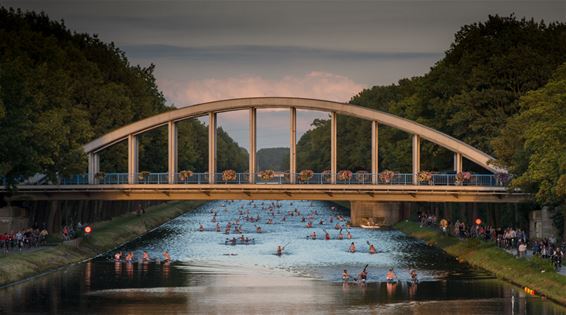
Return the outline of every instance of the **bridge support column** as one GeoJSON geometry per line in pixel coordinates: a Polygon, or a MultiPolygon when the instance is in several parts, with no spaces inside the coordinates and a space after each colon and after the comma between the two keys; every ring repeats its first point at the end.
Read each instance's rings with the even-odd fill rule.
{"type": "Polygon", "coordinates": [[[378,184],[378,171],[379,173],[378,166],[378,122],[376,121],[372,121],[371,146],[371,163],[372,183],[374,184],[378,184]]]}
{"type": "Polygon", "coordinates": [[[359,226],[362,224],[367,224],[370,220],[381,226],[389,226],[399,222],[401,215],[401,203],[395,202],[351,201],[351,220],[353,226],[359,226]]]}
{"type": "Polygon", "coordinates": [[[296,164],[296,128],[297,130],[296,123],[296,119],[297,113],[295,107],[291,107],[290,110],[290,171],[290,183],[294,184],[296,181],[296,171],[297,173],[296,164]]]}
{"type": "Polygon", "coordinates": [[[138,154],[139,140],[137,136],[133,134],[129,134],[128,137],[128,184],[135,184],[137,181],[138,172],[139,160],[138,154]]]}
{"type": "Polygon", "coordinates": [[[336,183],[337,163],[337,116],[336,112],[332,112],[331,115],[331,160],[330,158],[331,164],[331,183],[334,184],[336,183]]]}
{"type": "Polygon", "coordinates": [[[96,184],[96,174],[99,173],[100,169],[99,160],[99,154],[97,153],[92,153],[92,152],[88,154],[88,183],[91,184],[96,184]]]}
{"type": "Polygon", "coordinates": [[[168,126],[168,180],[169,184],[174,184],[176,180],[176,176],[178,169],[177,140],[178,136],[176,123],[173,121],[169,121],[168,126]]]}
{"type": "Polygon", "coordinates": [[[454,171],[458,172],[462,172],[463,166],[463,162],[461,153],[454,153],[454,171]]]}
{"type": "Polygon", "coordinates": [[[249,114],[249,133],[250,138],[249,149],[249,183],[251,184],[255,183],[256,174],[256,146],[257,134],[256,136],[257,128],[257,123],[256,119],[257,115],[257,111],[256,108],[251,108],[249,114]]]}
{"type": "Polygon", "coordinates": [[[216,171],[217,171],[216,164],[217,161],[216,156],[217,146],[216,142],[217,130],[217,114],[212,112],[209,115],[209,123],[208,142],[209,150],[208,163],[209,183],[214,185],[215,181],[216,171]]]}
{"type": "Polygon", "coordinates": [[[413,180],[413,184],[416,185],[418,184],[418,180],[417,175],[420,171],[420,139],[419,135],[414,134],[412,140],[412,166],[413,180]]]}

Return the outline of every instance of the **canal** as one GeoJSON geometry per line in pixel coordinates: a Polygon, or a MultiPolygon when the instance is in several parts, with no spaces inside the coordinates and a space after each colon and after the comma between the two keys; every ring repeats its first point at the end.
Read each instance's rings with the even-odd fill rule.
{"type": "Polygon", "coordinates": [[[313,314],[357,314],[361,313],[380,314],[564,314],[566,309],[542,298],[527,295],[519,288],[496,279],[491,275],[458,262],[441,251],[394,230],[367,230],[356,228],[346,229],[347,212],[329,203],[313,201],[221,201],[209,203],[168,223],[109,254],[85,263],[71,266],[0,290],[0,313],[10,314],[61,313],[73,314],[78,313],[121,314],[255,314],[278,313],[313,314]],[[341,278],[344,268],[354,277],[368,265],[368,285],[344,284],[341,278]],[[234,246],[227,239],[242,236],[234,231],[236,219],[241,224],[242,234],[249,239],[248,243],[237,241],[234,246]],[[115,261],[113,255],[117,251],[134,253],[134,262],[115,261]],[[386,284],[385,273],[392,267],[400,279],[397,284],[386,284]],[[410,269],[418,271],[419,284],[410,284],[410,269]],[[275,255],[277,245],[286,245],[283,256],[275,255]],[[376,244],[377,254],[369,255],[368,243],[376,244]],[[173,261],[164,263],[162,253],[167,250],[173,261]],[[347,251],[352,241],[358,249],[354,254],[347,251]],[[342,226],[343,240],[338,239],[337,223],[342,226]],[[145,250],[151,259],[148,263],[140,260],[145,250]],[[227,222],[232,222],[229,235],[224,233],[227,222]],[[317,233],[317,240],[307,238],[313,231],[317,233]],[[314,227],[306,228],[307,221],[312,221],[314,227]],[[330,234],[331,240],[324,240],[325,232],[330,234]],[[262,233],[256,233],[257,226],[262,227],[262,233]],[[351,240],[346,239],[348,230],[352,236],[351,240]],[[215,231],[218,222],[221,232],[215,231]],[[202,223],[204,231],[198,231],[202,223]]]}

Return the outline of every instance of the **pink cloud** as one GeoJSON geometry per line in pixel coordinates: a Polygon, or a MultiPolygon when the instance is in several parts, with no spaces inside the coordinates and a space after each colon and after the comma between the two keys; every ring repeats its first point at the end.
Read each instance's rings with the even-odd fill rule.
{"type": "Polygon", "coordinates": [[[256,76],[242,76],[217,79],[191,80],[184,84],[168,81],[161,81],[160,85],[167,99],[179,107],[217,100],[245,97],[278,96],[303,97],[345,102],[362,90],[365,86],[357,83],[347,77],[330,73],[313,71],[301,76],[286,76],[278,80],[271,80],[256,76]]]}

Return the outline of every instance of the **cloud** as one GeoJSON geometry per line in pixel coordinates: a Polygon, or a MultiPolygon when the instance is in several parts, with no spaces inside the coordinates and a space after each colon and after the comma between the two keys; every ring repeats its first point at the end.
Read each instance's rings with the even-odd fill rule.
{"type": "Polygon", "coordinates": [[[333,49],[317,47],[305,46],[265,45],[217,45],[195,46],[186,46],[159,44],[131,44],[120,47],[128,52],[128,56],[136,58],[165,58],[199,60],[211,60],[226,59],[235,60],[265,58],[305,59],[354,60],[385,60],[396,59],[403,60],[425,58],[438,58],[442,56],[442,52],[424,51],[387,51],[340,49],[333,49]]]}
{"type": "Polygon", "coordinates": [[[246,97],[280,96],[311,98],[345,102],[362,90],[365,86],[357,83],[347,77],[331,73],[316,71],[312,71],[302,76],[287,76],[274,80],[255,75],[245,75],[220,79],[191,80],[183,84],[166,80],[159,83],[167,99],[178,107],[212,101],[226,99],[246,97]]]}

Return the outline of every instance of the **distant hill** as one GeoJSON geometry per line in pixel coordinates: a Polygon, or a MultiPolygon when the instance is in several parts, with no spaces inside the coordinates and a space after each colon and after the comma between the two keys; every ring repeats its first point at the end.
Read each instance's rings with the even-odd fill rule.
{"type": "Polygon", "coordinates": [[[280,147],[276,148],[264,148],[257,151],[256,156],[256,167],[257,171],[265,170],[269,169],[279,171],[288,171],[289,167],[289,148],[280,147]]]}

